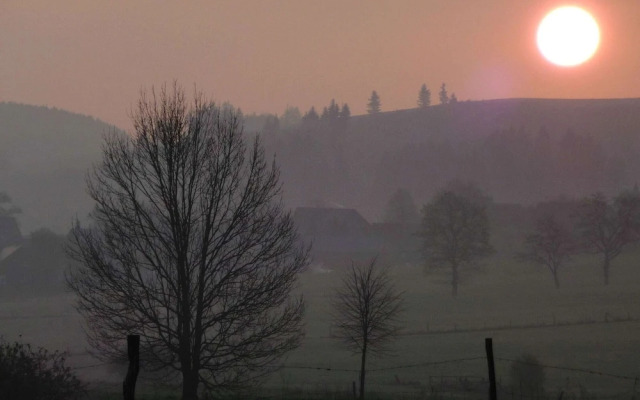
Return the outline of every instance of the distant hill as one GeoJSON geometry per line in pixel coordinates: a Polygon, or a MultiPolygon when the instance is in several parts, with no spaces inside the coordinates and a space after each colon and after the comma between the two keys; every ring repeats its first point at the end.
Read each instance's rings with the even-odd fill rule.
{"type": "Polygon", "coordinates": [[[379,219],[385,203],[397,188],[406,188],[420,205],[425,203],[447,180],[456,179],[475,181],[499,202],[531,203],[560,196],[578,197],[599,190],[610,193],[637,182],[640,174],[640,99],[507,99],[502,100],[472,101],[352,117],[347,120],[324,120],[303,122],[297,129],[265,135],[269,150],[275,153],[282,170],[286,198],[292,206],[311,206],[332,203],[358,209],[371,221],[379,219]]]}
{"type": "MultiPolygon", "coordinates": [[[[473,101],[350,117],[346,120],[322,120],[304,123],[293,129],[263,134],[268,152],[274,154],[281,169],[286,204],[293,207],[339,205],[356,209],[371,222],[379,220],[387,200],[399,188],[407,189],[420,207],[448,181],[454,179],[474,181],[498,202],[531,203],[560,196],[578,197],[600,190],[610,194],[640,182],[640,99],[572,100],[544,99],[507,99],[503,100],[473,101]]],[[[100,160],[102,135],[116,128],[93,118],[54,109],[0,102],[0,190],[8,193],[23,211],[18,217],[24,235],[43,226],[62,234],[67,231],[74,216],[84,217],[93,206],[85,191],[85,174],[92,164],[100,160]]],[[[248,121],[247,130],[249,134],[256,130],[255,121],[248,121]]]]}
{"type": "Polygon", "coordinates": [[[85,174],[94,162],[100,159],[102,134],[114,129],[114,127],[93,118],[56,109],[11,103],[0,103],[0,189],[11,196],[14,204],[21,208],[22,213],[17,215],[23,233],[27,233],[41,227],[47,227],[59,233],[67,233],[74,216],[84,217],[91,209],[92,205],[85,191],[85,174]]]}

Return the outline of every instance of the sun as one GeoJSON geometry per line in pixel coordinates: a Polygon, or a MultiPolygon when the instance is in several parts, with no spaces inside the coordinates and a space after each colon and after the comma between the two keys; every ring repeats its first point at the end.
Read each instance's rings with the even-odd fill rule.
{"type": "Polygon", "coordinates": [[[591,58],[598,48],[600,40],[600,31],[596,20],[586,11],[581,8],[573,6],[566,6],[555,9],[546,15],[540,23],[537,32],[537,44],[540,51],[547,60],[554,64],[565,67],[570,67],[579,65],[591,58]]]}

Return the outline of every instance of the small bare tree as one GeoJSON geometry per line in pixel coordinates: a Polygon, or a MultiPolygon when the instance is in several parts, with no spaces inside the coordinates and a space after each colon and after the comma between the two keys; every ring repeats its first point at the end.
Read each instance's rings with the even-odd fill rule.
{"type": "Polygon", "coordinates": [[[565,227],[552,215],[542,215],[536,222],[536,226],[535,231],[526,237],[524,245],[525,249],[521,256],[525,260],[546,266],[552,274],[556,289],[560,288],[558,273],[561,268],[570,258],[575,251],[575,244],[570,231],[565,227]]]}
{"type": "Polygon", "coordinates": [[[640,214],[640,195],[637,190],[621,192],[611,203],[602,193],[597,193],[584,199],[579,209],[577,225],[584,249],[589,252],[602,255],[603,276],[605,285],[609,284],[611,262],[619,255],[626,246],[638,240],[638,226],[640,214]]]}
{"type": "Polygon", "coordinates": [[[126,334],[139,334],[141,361],[149,367],[177,372],[182,377],[182,400],[197,399],[200,384],[209,390],[241,387],[268,371],[278,358],[299,345],[303,334],[303,299],[291,296],[298,274],[308,264],[308,251],[300,245],[290,213],[284,211],[280,198],[279,172],[275,164],[269,165],[258,137],[250,147],[244,143],[240,113],[230,106],[218,107],[197,97],[192,105],[187,104],[183,91],[174,86],[173,90],[141,97],[134,119],[134,135],[112,135],[105,141],[103,160],[88,177],[89,194],[96,203],[92,226],[84,227],[76,223],[72,231],[69,253],[83,265],[68,277],[68,283],[78,297],[78,310],[86,318],[90,343],[107,359],[123,359],[126,334]]]}
{"type": "Polygon", "coordinates": [[[366,362],[368,354],[381,354],[388,350],[388,345],[399,333],[398,316],[402,307],[401,293],[396,290],[388,273],[388,269],[378,269],[374,266],[377,260],[373,259],[368,265],[362,266],[352,265],[342,280],[342,285],[338,291],[334,305],[334,322],[336,327],[335,336],[356,354],[360,354],[361,360],[359,381],[360,399],[364,399],[365,387],[366,362]]]}

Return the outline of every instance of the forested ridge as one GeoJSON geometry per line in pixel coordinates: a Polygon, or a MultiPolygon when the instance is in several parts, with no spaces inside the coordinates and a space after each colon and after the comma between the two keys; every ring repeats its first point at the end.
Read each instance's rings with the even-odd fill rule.
{"type": "MultiPolygon", "coordinates": [[[[267,149],[281,166],[285,199],[289,206],[337,205],[356,208],[370,220],[380,220],[384,205],[395,190],[403,188],[409,191],[420,205],[426,202],[442,185],[453,179],[473,181],[497,201],[529,204],[561,196],[580,197],[599,190],[612,195],[622,188],[635,185],[640,172],[638,126],[640,126],[640,99],[559,100],[555,99],[506,99],[502,100],[472,101],[340,118],[321,118],[283,127],[275,127],[259,118],[246,116],[246,134],[262,133],[267,149]]],[[[84,188],[84,176],[93,163],[99,162],[102,135],[116,128],[93,118],[56,109],[0,102],[0,176],[2,188],[23,211],[18,217],[25,232],[47,226],[63,234],[67,230],[73,217],[85,215],[92,209],[84,188]]]]}
{"type": "Polygon", "coordinates": [[[637,127],[640,122],[640,99],[563,100],[551,99],[508,99],[504,100],[473,101],[341,118],[303,121],[296,127],[265,132],[269,146],[282,166],[286,197],[294,205],[338,204],[361,209],[370,220],[378,219],[384,204],[396,188],[405,188],[422,204],[449,180],[458,179],[475,182],[498,202],[531,204],[538,201],[562,197],[580,197],[596,191],[612,194],[624,187],[635,185],[640,168],[637,156],[640,145],[637,127]]]}

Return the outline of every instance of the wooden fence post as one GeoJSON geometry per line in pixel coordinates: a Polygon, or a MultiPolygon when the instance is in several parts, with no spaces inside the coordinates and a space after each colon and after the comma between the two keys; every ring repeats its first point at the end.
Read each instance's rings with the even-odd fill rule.
{"type": "Polygon", "coordinates": [[[495,375],[494,358],[493,353],[492,338],[485,338],[485,348],[487,357],[489,377],[490,386],[489,391],[489,400],[497,400],[497,392],[495,375]]]}
{"type": "Polygon", "coordinates": [[[135,387],[137,378],[139,371],[139,353],[140,335],[127,335],[128,356],[129,364],[127,374],[123,383],[123,396],[124,400],[135,400],[135,387]]]}

